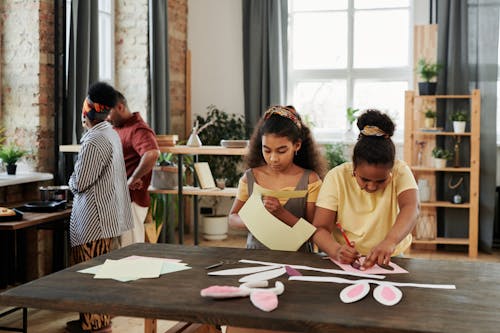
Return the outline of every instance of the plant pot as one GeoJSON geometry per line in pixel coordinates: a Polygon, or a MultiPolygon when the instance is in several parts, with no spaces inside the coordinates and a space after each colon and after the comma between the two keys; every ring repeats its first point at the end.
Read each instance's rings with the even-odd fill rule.
{"type": "Polygon", "coordinates": [[[453,121],[453,128],[455,133],[463,133],[465,132],[466,122],[467,121],[453,121]]]}
{"type": "Polygon", "coordinates": [[[424,127],[427,128],[434,128],[435,126],[435,118],[431,118],[425,117],[424,122],[424,127]]]}
{"type": "Polygon", "coordinates": [[[151,184],[154,188],[159,189],[175,189],[178,185],[178,166],[154,166],[152,173],[152,177],[151,184]]]}
{"type": "Polygon", "coordinates": [[[17,164],[14,164],[10,163],[12,164],[7,164],[6,166],[7,174],[11,175],[15,175],[16,174],[17,164]]]}
{"type": "Polygon", "coordinates": [[[437,82],[418,82],[419,90],[420,95],[434,95],[436,94],[437,82]]]}
{"type": "Polygon", "coordinates": [[[221,216],[203,216],[203,226],[204,232],[203,237],[207,240],[221,240],[227,238],[228,226],[228,216],[225,215],[221,216]]]}
{"type": "Polygon", "coordinates": [[[447,159],[435,158],[434,159],[434,164],[435,168],[445,168],[447,163],[447,159]]]}

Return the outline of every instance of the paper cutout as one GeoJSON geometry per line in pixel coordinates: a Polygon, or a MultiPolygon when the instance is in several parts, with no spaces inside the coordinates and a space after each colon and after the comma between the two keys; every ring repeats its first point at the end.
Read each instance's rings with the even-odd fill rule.
{"type": "Polygon", "coordinates": [[[342,275],[347,275],[367,278],[376,279],[384,279],[385,277],[384,275],[366,274],[358,270],[354,272],[350,272],[336,269],[326,269],[307,266],[301,265],[293,265],[270,262],[252,260],[242,259],[238,261],[241,263],[258,264],[272,266],[289,266],[295,269],[299,270],[308,270],[328,273],[342,275]]]}
{"type": "Polygon", "coordinates": [[[380,303],[387,306],[391,306],[397,304],[402,298],[402,291],[394,286],[389,284],[381,284],[374,289],[373,294],[374,298],[380,303]]]}
{"type": "Polygon", "coordinates": [[[284,291],[284,283],[277,281],[274,288],[262,289],[261,287],[268,287],[268,281],[254,281],[242,284],[238,287],[226,286],[212,286],[201,290],[199,294],[203,297],[210,297],[216,299],[242,297],[250,296],[250,299],[253,305],[263,311],[269,312],[277,308],[278,304],[278,300],[277,296],[282,294],[284,291]]]}
{"type": "Polygon", "coordinates": [[[290,276],[298,276],[303,275],[300,272],[288,265],[285,266],[286,273],[290,276]]]}
{"type": "Polygon", "coordinates": [[[238,213],[252,235],[260,241],[264,245],[273,250],[297,251],[303,243],[307,241],[312,235],[315,232],[316,228],[302,218],[292,227],[289,226],[275,217],[265,208],[261,199],[261,195],[255,187],[252,194],[238,213]]]}
{"type": "Polygon", "coordinates": [[[211,171],[208,162],[196,162],[198,163],[194,163],[194,166],[200,186],[201,189],[209,189],[216,188],[215,182],[211,171]]]}
{"type": "MultiPolygon", "coordinates": [[[[381,267],[377,265],[372,266],[372,267],[362,271],[368,274],[393,274],[408,273],[408,271],[393,262],[388,263],[394,270],[388,270],[381,267]]],[[[344,264],[334,259],[331,258],[329,259],[343,270],[349,272],[359,272],[360,270],[353,267],[349,264],[344,264]]],[[[363,264],[366,257],[363,256],[359,258],[360,265],[363,264]]]]}
{"type": "Polygon", "coordinates": [[[228,269],[216,271],[209,272],[208,275],[224,276],[225,275],[236,275],[251,274],[263,271],[279,268],[281,266],[277,265],[271,265],[267,266],[262,266],[248,267],[240,268],[228,269]]]}
{"type": "Polygon", "coordinates": [[[405,283],[390,281],[382,281],[370,279],[351,280],[342,278],[335,277],[319,276],[290,276],[289,280],[303,281],[318,282],[345,283],[349,284],[362,283],[362,282],[371,283],[379,285],[384,284],[388,284],[399,287],[413,287],[418,288],[441,289],[456,289],[456,285],[442,284],[429,284],[409,283],[405,283]]]}
{"type": "Polygon", "coordinates": [[[191,268],[186,263],[182,263],[177,259],[158,258],[137,256],[131,256],[117,260],[108,260],[103,264],[80,270],[77,272],[89,274],[95,274],[94,278],[101,279],[113,279],[122,282],[126,282],[136,280],[142,278],[155,278],[162,274],[170,273],[189,269],[191,268]],[[156,272],[159,266],[159,273],[156,272]]]}
{"type": "Polygon", "coordinates": [[[257,189],[262,196],[267,196],[274,197],[278,199],[283,199],[302,198],[306,196],[307,194],[307,190],[272,190],[264,188],[256,183],[254,183],[254,190],[257,189]]]}
{"type": "Polygon", "coordinates": [[[264,271],[249,275],[243,277],[239,279],[239,282],[246,282],[261,281],[265,281],[273,279],[278,277],[286,273],[286,269],[283,267],[277,269],[264,271]]]}
{"type": "Polygon", "coordinates": [[[370,287],[368,283],[358,283],[349,286],[343,289],[339,295],[342,302],[346,303],[350,303],[355,302],[362,299],[363,298],[369,293],[370,289],[370,287]]]}

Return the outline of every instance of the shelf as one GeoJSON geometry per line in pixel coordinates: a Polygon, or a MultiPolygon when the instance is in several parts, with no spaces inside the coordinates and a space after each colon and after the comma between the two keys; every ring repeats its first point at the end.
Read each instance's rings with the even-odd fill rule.
{"type": "Polygon", "coordinates": [[[471,134],[470,132],[458,133],[453,132],[437,131],[434,132],[432,131],[419,130],[414,133],[421,135],[438,136],[471,136],[471,134]]]}
{"type": "Polygon", "coordinates": [[[438,99],[469,99],[473,96],[471,95],[414,95],[414,98],[417,99],[431,100],[438,99]]]}
{"type": "Polygon", "coordinates": [[[422,166],[411,166],[411,170],[416,171],[420,171],[439,172],[439,171],[446,172],[470,172],[472,168],[460,167],[456,168],[454,167],[438,168],[422,166]]]}
{"type": "Polygon", "coordinates": [[[220,146],[211,146],[191,147],[183,145],[179,145],[175,146],[159,146],[161,152],[176,154],[201,155],[246,155],[248,148],[227,148],[220,146]]]}
{"type": "Polygon", "coordinates": [[[436,239],[430,240],[426,240],[420,239],[418,240],[414,238],[412,242],[412,244],[437,244],[458,245],[469,245],[469,239],[467,238],[451,238],[437,237],[436,239]]]}
{"type": "MultiPolygon", "coordinates": [[[[185,195],[209,196],[234,197],[235,197],[237,193],[237,188],[227,187],[221,190],[217,188],[213,189],[200,189],[199,187],[187,186],[182,187],[182,194],[185,195]]],[[[176,187],[173,189],[158,189],[151,187],[148,188],[149,193],[166,194],[178,194],[178,188],[176,187]]]]}
{"type": "Polygon", "coordinates": [[[421,202],[420,205],[422,207],[434,207],[453,208],[466,208],[466,209],[470,208],[470,203],[466,203],[456,204],[446,201],[435,201],[433,202],[421,202]]]}

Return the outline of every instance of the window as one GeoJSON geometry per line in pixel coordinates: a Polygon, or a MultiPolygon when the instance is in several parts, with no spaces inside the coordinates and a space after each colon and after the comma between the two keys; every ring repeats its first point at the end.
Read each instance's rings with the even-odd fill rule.
{"type": "Polygon", "coordinates": [[[321,133],[336,134],[342,133],[347,129],[346,108],[351,107],[362,109],[376,108],[388,113],[397,124],[397,133],[402,139],[404,130],[404,91],[411,87],[412,71],[410,55],[410,37],[412,33],[410,18],[411,10],[408,0],[332,0],[289,0],[289,68],[288,95],[289,103],[295,105],[301,114],[305,115],[313,122],[315,134],[322,141],[321,133]]]}
{"type": "MultiPolygon", "coordinates": [[[[98,2],[99,24],[99,80],[107,81],[113,83],[114,79],[114,15],[113,17],[114,9],[114,1],[110,0],[101,0],[98,2]]],[[[66,0],[66,54],[69,54],[69,43],[71,16],[71,10],[72,0],[66,0]]],[[[66,61],[68,61],[68,57],[66,57],[66,61]]],[[[66,62],[66,69],[68,65],[66,62]]]]}

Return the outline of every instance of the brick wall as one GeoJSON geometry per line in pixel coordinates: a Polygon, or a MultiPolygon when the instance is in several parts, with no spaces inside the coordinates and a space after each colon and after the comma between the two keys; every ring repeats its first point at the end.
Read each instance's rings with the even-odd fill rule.
{"type": "Polygon", "coordinates": [[[53,145],[53,89],[53,2],[48,0],[39,1],[3,1],[0,10],[3,21],[2,32],[3,45],[1,61],[2,71],[2,113],[1,126],[6,127],[6,133],[10,140],[15,142],[32,153],[32,159],[27,159],[28,168],[40,171],[53,171],[54,162],[53,145]]]}

